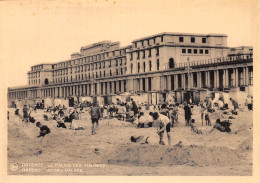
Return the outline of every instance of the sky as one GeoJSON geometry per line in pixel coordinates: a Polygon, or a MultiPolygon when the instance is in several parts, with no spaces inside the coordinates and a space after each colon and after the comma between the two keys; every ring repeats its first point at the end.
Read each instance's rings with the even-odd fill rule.
{"type": "Polygon", "coordinates": [[[117,0],[88,0],[82,1],[78,0],[70,1],[66,0],[60,1],[49,0],[43,1],[31,1],[0,1],[0,58],[1,66],[4,71],[3,79],[8,87],[18,86],[27,84],[27,74],[31,66],[43,63],[53,63],[69,59],[71,54],[79,51],[81,47],[104,40],[120,41],[122,46],[128,45],[135,39],[163,32],[204,33],[223,33],[228,35],[228,46],[252,46],[254,38],[252,32],[254,29],[255,6],[257,1],[251,0],[181,0],[117,0]]]}

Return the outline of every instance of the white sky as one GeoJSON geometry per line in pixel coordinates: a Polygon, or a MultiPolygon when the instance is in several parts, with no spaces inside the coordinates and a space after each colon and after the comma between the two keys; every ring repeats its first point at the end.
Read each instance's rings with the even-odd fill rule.
{"type": "Polygon", "coordinates": [[[254,11],[256,1],[248,0],[178,0],[159,0],[155,1],[141,0],[94,0],[88,1],[28,1],[24,2],[10,1],[0,2],[0,61],[6,72],[4,78],[7,86],[17,86],[27,84],[27,73],[32,65],[43,63],[51,63],[69,59],[72,52],[79,52],[80,47],[103,40],[120,41],[122,46],[129,45],[132,40],[143,37],[163,32],[205,33],[223,33],[228,35],[228,46],[253,46],[252,34],[254,11]]]}

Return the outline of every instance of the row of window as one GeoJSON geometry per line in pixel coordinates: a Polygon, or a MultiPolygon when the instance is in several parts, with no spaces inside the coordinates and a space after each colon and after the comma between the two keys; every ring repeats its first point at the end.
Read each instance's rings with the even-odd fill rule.
{"type": "Polygon", "coordinates": [[[43,68],[42,64],[41,66],[35,66],[30,69],[33,71],[34,71],[38,70],[43,69],[43,68]]]}
{"type": "MultiPolygon", "coordinates": [[[[197,38],[197,40],[200,39],[200,41],[198,42],[203,43],[207,43],[207,38],[205,37],[198,37],[200,38],[196,37],[198,38],[194,37],[188,37],[190,38],[190,42],[193,43],[195,43],[197,38]]],[[[151,39],[139,41],[141,42],[141,46],[144,46],[146,41],[147,43],[147,45],[159,43],[159,42],[156,42],[156,38],[151,39]]],[[[179,37],[179,42],[184,42],[184,37],[179,37]]],[[[162,42],[164,41],[164,39],[162,35],[160,38],[160,42],[162,42]]],[[[138,46],[137,44],[138,42],[135,42],[134,45],[135,48],[139,47],[138,46]]],[[[185,39],[187,39],[186,37],[185,39]]]]}
{"type": "Polygon", "coordinates": [[[90,56],[74,60],[58,64],[56,64],[52,65],[52,69],[63,68],[74,65],[85,64],[88,62],[97,61],[102,59],[106,59],[116,56],[125,56],[126,54],[126,50],[124,49],[122,50],[118,50],[119,54],[116,54],[116,51],[100,54],[94,56],[90,56]]]}
{"type": "MultiPolygon", "coordinates": [[[[92,77],[90,73],[83,75],[84,74],[78,75],[76,75],[74,81],[77,81],[87,79],[96,78],[106,77],[113,76],[117,76],[125,74],[127,70],[127,67],[126,67],[123,69],[124,68],[116,69],[116,72],[113,74],[111,69],[107,75],[105,71],[103,71],[103,75],[101,71],[98,73],[99,72],[94,73],[96,74],[92,73],[92,77]]],[[[68,75],[67,77],[53,78],[53,82],[59,83],[59,82],[63,83],[61,82],[69,82],[68,79],[68,75]]],[[[70,81],[73,81],[73,78],[72,75],[70,81]]]]}
{"type": "MultiPolygon", "coordinates": [[[[140,62],[138,62],[137,67],[137,72],[140,73],[141,71],[141,66],[140,62]]],[[[152,63],[153,62],[149,61],[148,71],[152,71],[152,63]]],[[[160,68],[160,64],[159,59],[157,59],[156,66],[157,66],[157,70],[161,69],[160,68]]],[[[143,66],[142,64],[143,68],[143,72],[146,72],[146,62],[143,62],[143,66]]],[[[133,72],[133,65],[131,62],[130,69],[132,75],[133,72]]]]}
{"type": "MultiPolygon", "coordinates": [[[[201,38],[196,38],[198,39],[202,40],[199,42],[203,43],[206,43],[207,42],[207,38],[203,37],[201,38]]],[[[191,43],[195,43],[196,41],[196,39],[195,37],[190,37],[190,41],[191,43]]],[[[179,42],[184,42],[184,37],[179,37],[179,42]]],[[[187,38],[186,37],[186,39],[187,39],[187,38]]]]}
{"type": "Polygon", "coordinates": [[[40,83],[40,78],[39,80],[35,79],[36,80],[29,80],[29,85],[31,85],[40,83]]]}
{"type": "MultiPolygon", "coordinates": [[[[141,42],[142,47],[143,45],[144,47],[144,43],[147,42],[147,45],[159,43],[159,42],[156,42],[156,38],[151,39],[143,40],[141,42]]],[[[160,42],[162,42],[164,41],[164,39],[162,35],[160,38],[160,42]]],[[[137,42],[135,42],[134,45],[135,48],[137,48],[137,42]]]]}
{"type": "MultiPolygon", "coordinates": [[[[91,65],[86,65],[82,66],[74,67],[75,73],[79,72],[83,72],[83,70],[87,71],[88,70],[89,72],[91,67],[91,70],[97,69],[101,69],[106,67],[106,62],[101,62],[103,63],[99,62],[101,63],[94,63],[96,64],[92,63],[91,65]]],[[[123,64],[125,65],[128,63],[124,62],[123,63],[123,59],[118,59],[120,60],[115,60],[114,65],[115,66],[122,66],[123,64]]],[[[61,74],[61,75],[65,73],[67,74],[68,73],[68,69],[62,69],[64,70],[54,71],[55,75],[58,75],[55,73],[61,74]]],[[[108,66],[109,68],[112,67],[112,61],[109,61],[109,65],[108,66]]],[[[71,74],[72,72],[72,68],[69,68],[70,72],[71,74]]]]}
{"type": "MultiPolygon", "coordinates": [[[[138,51],[140,50],[136,51],[136,53],[137,57],[135,58],[140,59],[140,52],[142,52],[142,58],[146,58],[146,52],[148,52],[148,57],[151,57],[151,49],[147,49],[149,50],[138,51]]],[[[156,56],[159,56],[159,47],[156,47],[156,56]]],[[[130,53],[130,60],[133,60],[133,53],[130,53]]]]}
{"type": "Polygon", "coordinates": [[[209,50],[207,49],[182,49],[182,53],[183,53],[186,54],[184,53],[193,54],[209,54],[209,50]]]}
{"type": "Polygon", "coordinates": [[[38,77],[40,77],[40,72],[37,72],[37,73],[31,73],[27,75],[29,76],[29,79],[31,79],[31,78],[37,78],[37,75],[38,75],[38,77]],[[37,73],[39,73],[37,74],[37,73]]]}
{"type": "MultiPolygon", "coordinates": [[[[103,67],[101,63],[101,62],[99,63],[88,65],[81,66],[75,67],[74,68],[75,71],[73,72],[77,73],[85,71],[86,73],[87,69],[89,72],[91,67],[91,71],[92,70],[96,69],[94,70],[105,68],[106,66],[104,61],[103,63],[103,67]]],[[[68,68],[70,69],[66,69],[55,71],[53,72],[53,76],[69,74],[68,73],[69,70],[72,75],[72,68],[68,68]]],[[[122,66],[127,64],[125,61],[123,64],[122,58],[119,62],[119,60],[115,60],[114,66],[122,66]]],[[[112,67],[112,63],[110,60],[109,63],[108,67],[110,68],[112,67]]]]}

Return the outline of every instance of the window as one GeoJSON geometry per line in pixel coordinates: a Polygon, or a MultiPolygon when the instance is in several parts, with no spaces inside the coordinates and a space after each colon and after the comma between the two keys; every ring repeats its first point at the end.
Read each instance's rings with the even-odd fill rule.
{"type": "Polygon", "coordinates": [[[202,43],[206,43],[206,38],[202,38],[202,43]]]}
{"type": "Polygon", "coordinates": [[[152,67],[152,63],[153,62],[149,61],[149,71],[151,71],[152,67]]]}
{"type": "Polygon", "coordinates": [[[116,66],[118,66],[118,60],[116,60],[116,66]]]}
{"type": "Polygon", "coordinates": [[[147,44],[149,45],[149,40],[147,40],[147,44]]]}
{"type": "Polygon", "coordinates": [[[111,61],[109,61],[109,67],[111,67],[111,61]]]}
{"type": "Polygon", "coordinates": [[[121,68],[121,75],[123,75],[123,68],[121,68]]]}
{"type": "Polygon", "coordinates": [[[103,64],[103,68],[105,68],[105,61],[103,64]]]}
{"type": "Polygon", "coordinates": [[[134,59],[133,58],[133,53],[130,53],[130,60],[134,59]]]}
{"type": "Polygon", "coordinates": [[[100,77],[102,77],[102,74],[100,70],[100,77]]]}
{"type": "Polygon", "coordinates": [[[194,54],[197,54],[197,49],[194,49],[194,54]]]}
{"type": "Polygon", "coordinates": [[[143,58],[145,58],[145,49],[143,52],[143,58]]]}
{"type": "Polygon", "coordinates": [[[188,49],[188,53],[191,53],[193,51],[190,49],[188,49]]]}
{"type": "Polygon", "coordinates": [[[137,59],[141,58],[140,57],[140,53],[141,52],[137,51],[137,59]]]}
{"type": "Polygon", "coordinates": [[[184,38],[183,37],[179,37],[179,42],[184,42],[184,38]]]}
{"type": "Polygon", "coordinates": [[[200,54],[203,54],[203,49],[201,49],[199,50],[200,54]]]}
{"type": "Polygon", "coordinates": [[[104,70],[103,75],[103,77],[106,77],[106,74],[104,70]]]}
{"type": "Polygon", "coordinates": [[[205,54],[209,54],[209,50],[206,49],[205,52],[205,54]]]}
{"type": "Polygon", "coordinates": [[[191,43],[195,43],[195,37],[191,37],[191,43]]]}
{"type": "Polygon", "coordinates": [[[135,48],[137,48],[137,43],[135,43],[135,48]]]}
{"type": "Polygon", "coordinates": [[[143,72],[145,72],[146,66],[145,62],[143,62],[143,72]]]}
{"type": "Polygon", "coordinates": [[[147,50],[149,51],[148,57],[151,57],[151,49],[147,50]]]}
{"type": "Polygon", "coordinates": [[[120,66],[122,66],[122,59],[120,59],[120,66]]]}
{"type": "Polygon", "coordinates": [[[157,47],[156,50],[156,54],[158,57],[159,53],[159,47],[157,47]]]}
{"type": "Polygon", "coordinates": [[[116,75],[118,75],[118,69],[116,69],[116,75]]]}
{"type": "Polygon", "coordinates": [[[159,59],[157,59],[157,70],[159,70],[160,64],[159,59]]]}
{"type": "Polygon", "coordinates": [[[169,68],[171,69],[175,67],[174,64],[174,60],[175,59],[171,58],[169,60],[169,68]]]}
{"type": "Polygon", "coordinates": [[[186,53],[186,49],[182,49],[182,53],[186,53]]]}
{"type": "Polygon", "coordinates": [[[144,46],[144,41],[140,42],[142,43],[142,46],[144,46]]]}
{"type": "Polygon", "coordinates": [[[138,74],[140,71],[140,63],[138,63],[138,74]]]}
{"type": "Polygon", "coordinates": [[[133,73],[133,64],[131,62],[131,73],[133,73]]]}
{"type": "Polygon", "coordinates": [[[163,36],[161,36],[161,42],[163,42],[163,36]]]}

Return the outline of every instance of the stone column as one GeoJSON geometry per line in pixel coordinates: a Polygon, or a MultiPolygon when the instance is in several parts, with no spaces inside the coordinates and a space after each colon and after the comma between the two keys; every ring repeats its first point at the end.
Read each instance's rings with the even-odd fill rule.
{"type": "Polygon", "coordinates": [[[143,79],[141,77],[139,80],[139,91],[143,91],[143,79]]]}
{"type": "Polygon", "coordinates": [[[210,87],[211,87],[211,83],[210,85],[211,81],[210,83],[211,78],[210,75],[210,71],[207,71],[207,73],[208,77],[207,75],[208,80],[207,78],[208,83],[207,86],[210,87]]]}
{"type": "Polygon", "coordinates": [[[215,69],[214,71],[214,87],[212,88],[217,88],[217,74],[215,69]]]}
{"type": "Polygon", "coordinates": [[[59,96],[61,99],[62,95],[62,87],[59,87],[59,96]]]}
{"type": "Polygon", "coordinates": [[[74,84],[73,89],[73,96],[76,96],[76,86],[74,84]]]}
{"type": "Polygon", "coordinates": [[[171,76],[169,76],[171,75],[167,76],[167,90],[169,90],[170,92],[171,88],[171,76]]]}
{"type": "Polygon", "coordinates": [[[194,75],[191,71],[190,76],[188,79],[189,79],[188,83],[189,87],[189,89],[194,88],[194,75]]]}
{"type": "Polygon", "coordinates": [[[223,69],[223,76],[222,81],[223,79],[222,83],[223,81],[223,86],[225,89],[226,85],[226,71],[227,70],[223,69]]]}
{"type": "Polygon", "coordinates": [[[109,84],[112,84],[112,94],[116,93],[115,92],[114,89],[114,81],[113,81],[109,84]]]}
{"type": "Polygon", "coordinates": [[[122,80],[121,83],[121,92],[124,92],[124,80],[122,80]]]}
{"type": "Polygon", "coordinates": [[[245,67],[245,85],[248,85],[249,83],[249,71],[248,67],[245,67]]]}
{"type": "Polygon", "coordinates": [[[197,87],[200,88],[202,87],[202,81],[201,76],[201,72],[197,72],[197,87]]]}
{"type": "Polygon", "coordinates": [[[148,78],[145,78],[145,92],[149,91],[149,89],[148,78]]]}
{"type": "Polygon", "coordinates": [[[225,77],[226,81],[225,84],[226,82],[226,87],[229,87],[229,72],[227,68],[226,70],[226,76],[225,77]]]}
{"type": "Polygon", "coordinates": [[[220,84],[219,86],[219,77],[220,79],[219,74],[219,70],[216,70],[216,78],[217,82],[216,80],[217,84],[216,82],[217,86],[215,87],[219,88],[220,84]]]}
{"type": "Polygon", "coordinates": [[[181,74],[181,88],[185,89],[185,76],[184,78],[185,74],[181,74]]]}
{"type": "Polygon", "coordinates": [[[87,83],[86,88],[86,96],[90,95],[89,94],[89,85],[87,83]]]}
{"type": "Polygon", "coordinates": [[[70,91],[70,96],[73,96],[73,86],[71,86],[69,87],[70,91]]]}
{"type": "Polygon", "coordinates": [[[235,87],[238,87],[238,68],[236,68],[234,69],[235,73],[235,87]]]}
{"type": "Polygon", "coordinates": [[[125,82],[127,82],[127,91],[133,90],[133,79],[129,79],[125,82]]]}
{"type": "Polygon", "coordinates": [[[84,84],[82,85],[83,89],[83,94],[82,92],[83,96],[86,96],[86,85],[84,84]]]}

